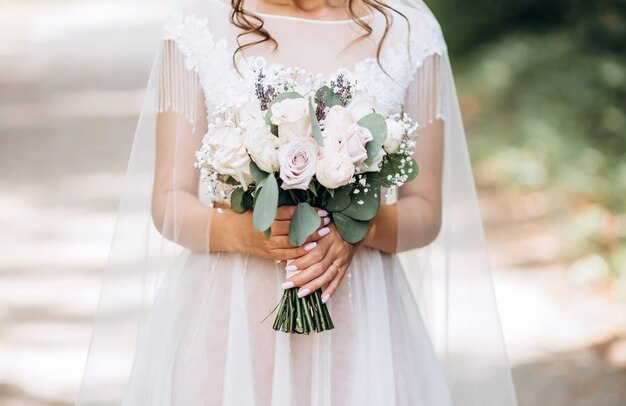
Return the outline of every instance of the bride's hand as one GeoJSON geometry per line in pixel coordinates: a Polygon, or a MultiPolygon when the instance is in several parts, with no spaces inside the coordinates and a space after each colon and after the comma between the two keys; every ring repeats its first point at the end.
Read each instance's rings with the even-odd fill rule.
{"type": "Polygon", "coordinates": [[[278,208],[275,220],[272,225],[270,238],[266,238],[263,232],[252,229],[252,212],[242,213],[248,217],[242,218],[243,225],[237,234],[239,243],[242,247],[238,250],[255,255],[273,259],[277,261],[285,261],[301,257],[316,247],[319,240],[327,234],[329,230],[327,226],[330,222],[327,211],[321,210],[317,211],[321,218],[320,226],[316,232],[312,234],[302,246],[296,247],[292,246],[288,240],[289,229],[292,217],[296,206],[282,206],[278,208]]]}
{"type": "Polygon", "coordinates": [[[285,281],[282,287],[287,289],[299,286],[298,297],[304,297],[327,285],[322,294],[322,300],[325,304],[334,293],[345,275],[358,248],[359,244],[353,245],[344,241],[333,224],[328,227],[330,231],[328,235],[318,242],[316,247],[290,264],[292,270],[303,270],[285,281]]]}

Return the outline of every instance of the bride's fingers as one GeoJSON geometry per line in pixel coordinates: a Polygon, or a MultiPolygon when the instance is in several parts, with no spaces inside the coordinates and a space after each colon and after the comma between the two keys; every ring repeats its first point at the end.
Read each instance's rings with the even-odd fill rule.
{"type": "MultiPolygon", "coordinates": [[[[324,274],[330,265],[330,262],[333,256],[320,249],[311,252],[312,265],[305,268],[295,275],[286,280],[282,287],[285,289],[296,287],[301,287],[309,283],[324,274]]],[[[295,271],[297,267],[289,269],[289,265],[285,270],[290,271],[295,271]]],[[[294,265],[295,261],[290,264],[290,265],[294,265]]]]}
{"type": "Polygon", "coordinates": [[[293,214],[295,211],[296,206],[291,205],[287,205],[285,206],[281,206],[277,208],[277,212],[276,215],[275,220],[289,220],[292,218],[293,214]]]}
{"type": "Polygon", "coordinates": [[[316,245],[308,253],[296,259],[288,265],[286,269],[287,271],[306,270],[313,265],[322,261],[326,256],[328,251],[332,245],[332,241],[323,239],[323,237],[320,237],[321,240],[315,242],[309,242],[303,245],[305,248],[309,248],[312,244],[316,245]]]}
{"type": "Polygon", "coordinates": [[[281,248],[270,250],[271,257],[278,261],[286,261],[291,260],[295,258],[299,258],[306,254],[310,251],[315,247],[317,243],[313,242],[303,246],[298,247],[286,248],[281,248]]]}
{"type": "Polygon", "coordinates": [[[337,274],[328,284],[321,294],[322,302],[326,304],[333,295],[338,287],[346,272],[349,265],[348,264],[341,267],[341,270],[337,274]]]}
{"type": "MultiPolygon", "coordinates": [[[[342,267],[338,265],[333,261],[323,274],[318,277],[310,282],[301,287],[298,291],[298,296],[303,297],[311,294],[324,286],[329,284],[336,279],[338,280],[337,283],[341,280],[342,274],[342,267]]],[[[326,298],[324,294],[322,297],[327,301],[330,297],[326,298]]],[[[339,261],[338,259],[335,261],[339,261]]]]}
{"type": "Polygon", "coordinates": [[[288,235],[291,221],[289,220],[275,220],[271,227],[271,237],[279,236],[284,235],[288,235]]]}

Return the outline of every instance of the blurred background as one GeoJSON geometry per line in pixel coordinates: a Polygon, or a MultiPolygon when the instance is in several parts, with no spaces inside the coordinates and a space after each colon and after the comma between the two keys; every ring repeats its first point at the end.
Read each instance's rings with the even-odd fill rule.
{"type": "MultiPolygon", "coordinates": [[[[521,406],[626,406],[626,51],[626,0],[506,0],[429,0],[443,27],[453,60],[491,252],[500,312],[521,406]]],[[[0,406],[71,405],[79,386],[103,268],[107,254],[125,167],[152,59],[157,48],[161,23],[170,8],[169,0],[0,0],[0,406]]]]}

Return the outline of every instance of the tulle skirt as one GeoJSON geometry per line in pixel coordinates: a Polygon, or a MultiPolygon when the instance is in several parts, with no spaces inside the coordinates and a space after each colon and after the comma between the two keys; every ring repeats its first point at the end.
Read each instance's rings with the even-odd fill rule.
{"type": "Polygon", "coordinates": [[[435,406],[451,404],[449,391],[398,258],[363,247],[357,253],[349,271],[328,305],[335,328],[322,334],[289,335],[272,330],[274,315],[268,316],[280,299],[285,273],[273,261],[253,256],[225,253],[201,254],[184,251],[170,269],[163,282],[149,316],[141,332],[131,376],[127,387],[124,406],[167,405],[185,406],[216,405],[238,406],[251,405],[359,405],[422,405],[435,406]]]}

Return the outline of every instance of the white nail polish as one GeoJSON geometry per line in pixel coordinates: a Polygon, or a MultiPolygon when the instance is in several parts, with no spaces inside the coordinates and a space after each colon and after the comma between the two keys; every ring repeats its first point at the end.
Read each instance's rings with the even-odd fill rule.
{"type": "Polygon", "coordinates": [[[287,265],[289,266],[286,266],[285,270],[288,272],[293,272],[298,270],[296,266],[292,265],[287,265]]]}
{"type": "Polygon", "coordinates": [[[301,288],[298,292],[298,297],[301,298],[308,295],[310,293],[310,289],[306,288],[302,289],[301,288]]]}
{"type": "Polygon", "coordinates": [[[329,223],[330,225],[330,220],[331,222],[330,218],[326,217],[324,217],[323,223],[326,227],[329,223]]]}
{"type": "Polygon", "coordinates": [[[325,227],[321,229],[320,228],[319,233],[318,231],[320,237],[323,237],[329,234],[330,233],[330,229],[327,227],[325,227]]]}
{"type": "Polygon", "coordinates": [[[310,251],[316,247],[317,245],[317,243],[315,242],[311,242],[304,246],[305,251],[310,251]]]}
{"type": "Polygon", "coordinates": [[[321,300],[322,300],[322,303],[324,303],[328,302],[329,298],[330,300],[330,296],[331,295],[327,294],[323,296],[321,300]]]}
{"type": "Polygon", "coordinates": [[[318,215],[321,217],[326,217],[328,214],[329,213],[325,210],[322,209],[318,210],[318,215]]]}
{"type": "Polygon", "coordinates": [[[281,285],[282,289],[287,290],[285,289],[290,289],[294,287],[294,283],[290,281],[286,282],[285,282],[281,285]]]}

